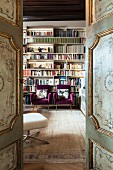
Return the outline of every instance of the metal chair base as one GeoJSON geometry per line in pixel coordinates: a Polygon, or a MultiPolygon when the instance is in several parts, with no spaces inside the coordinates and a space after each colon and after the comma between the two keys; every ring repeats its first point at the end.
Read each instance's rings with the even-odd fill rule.
{"type": "Polygon", "coordinates": [[[29,139],[33,139],[34,140],[43,142],[45,144],[49,144],[49,142],[45,140],[43,140],[39,138],[32,136],[34,135],[38,133],[39,133],[39,131],[34,133],[31,133],[31,135],[29,130],[27,135],[23,135],[23,140],[24,142],[29,139]]]}

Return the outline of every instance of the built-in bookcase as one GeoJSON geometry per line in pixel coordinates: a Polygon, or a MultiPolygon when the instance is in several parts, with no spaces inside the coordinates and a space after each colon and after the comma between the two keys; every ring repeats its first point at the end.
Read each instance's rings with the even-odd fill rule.
{"type": "Polygon", "coordinates": [[[57,84],[70,84],[71,86],[71,91],[78,95],[81,84],[80,78],[83,78],[85,75],[85,69],[84,65],[85,59],[85,29],[83,28],[67,28],[61,27],[63,28],[46,27],[40,28],[42,27],[27,27],[27,28],[23,30],[23,64],[23,76],[25,81],[24,82],[24,93],[27,92],[35,92],[36,90],[36,85],[39,84],[47,84],[51,85],[53,91],[55,91],[55,88],[57,84]]]}
{"type": "Polygon", "coordinates": [[[85,78],[81,78],[81,86],[79,90],[80,102],[80,108],[84,115],[86,115],[86,101],[85,88],[85,78]]]}

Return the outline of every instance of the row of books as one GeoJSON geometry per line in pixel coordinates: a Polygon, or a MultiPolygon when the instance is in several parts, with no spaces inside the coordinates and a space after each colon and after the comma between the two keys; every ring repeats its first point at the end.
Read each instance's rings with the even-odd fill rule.
{"type": "Polygon", "coordinates": [[[57,53],[85,53],[85,49],[84,45],[68,45],[66,46],[62,45],[58,45],[54,47],[54,52],[57,53]]]}
{"type": "Polygon", "coordinates": [[[29,54],[31,55],[28,54],[27,56],[27,54],[23,56],[23,59],[25,62],[29,59],[44,59],[47,60],[45,59],[56,60],[81,60],[85,59],[85,54],[29,54]]]}
{"type": "Polygon", "coordinates": [[[34,85],[35,86],[39,84],[43,84],[44,86],[44,84],[55,85],[61,84],[61,80],[63,82],[64,80],[64,84],[68,84],[72,86],[77,86],[81,87],[81,83],[80,78],[68,78],[65,76],[60,76],[59,78],[51,79],[47,79],[33,78],[35,79],[31,78],[24,78],[24,82],[23,87],[30,86],[34,87],[32,86],[34,85]]]}
{"type": "Polygon", "coordinates": [[[27,67],[25,68],[31,68],[35,70],[36,69],[53,69],[53,62],[35,62],[29,63],[29,61],[26,65],[27,67]]]}
{"type": "Polygon", "coordinates": [[[85,76],[84,71],[81,71],[77,70],[79,71],[69,70],[62,70],[50,71],[40,70],[42,71],[34,70],[23,70],[23,76],[35,76],[39,77],[43,76],[41,77],[46,76],[61,76],[59,75],[66,76],[71,76],[80,77],[84,77],[85,76]]]}
{"type": "Polygon", "coordinates": [[[23,37],[23,45],[27,44],[27,39],[23,37]]]}
{"type": "Polygon", "coordinates": [[[40,36],[53,36],[53,31],[35,31],[27,30],[27,36],[37,36],[35,37],[40,36]]]}
{"type": "MultiPolygon", "coordinates": [[[[34,80],[30,79],[28,80],[27,78],[23,86],[24,91],[26,91],[26,87],[27,89],[28,90],[34,92],[36,89],[36,85],[48,85],[46,84],[50,85],[54,85],[63,84],[61,83],[62,79],[36,79],[34,80]],[[28,84],[29,83],[31,84],[28,84]]],[[[67,81],[65,79],[65,85],[67,81]]]]}
{"type": "MultiPolygon", "coordinates": [[[[52,52],[57,53],[85,53],[85,49],[84,45],[66,45],[68,46],[60,45],[55,45],[54,48],[52,47],[45,46],[43,49],[41,46],[42,50],[41,52],[44,53],[42,52],[49,53],[54,53],[52,52]]],[[[38,48],[38,46],[32,47],[34,46],[29,47],[23,46],[23,53],[32,52],[34,52],[39,53],[38,48]]]]}
{"type": "Polygon", "coordinates": [[[30,105],[31,103],[30,99],[30,95],[28,94],[29,95],[25,95],[24,99],[25,97],[25,104],[30,105]]]}
{"type": "Polygon", "coordinates": [[[72,86],[71,88],[71,92],[79,92],[80,86],[72,86]]]}
{"type": "MultiPolygon", "coordinates": [[[[23,91],[26,92],[26,91],[31,92],[36,92],[36,84],[35,86],[33,85],[31,86],[23,86],[23,91]]],[[[78,86],[73,86],[72,84],[71,91],[71,92],[75,92],[79,91],[80,87],[78,86]]],[[[60,80],[60,81],[55,84],[57,85],[62,84],[66,84],[66,81],[64,80],[60,80]]],[[[45,85],[45,82],[40,82],[39,81],[40,85],[45,85]]],[[[56,89],[56,87],[54,87],[54,92],[56,89]]],[[[52,83],[51,85],[53,85],[52,83]]]]}
{"type": "Polygon", "coordinates": [[[84,67],[85,65],[81,63],[80,64],[70,63],[66,62],[68,63],[59,63],[55,62],[54,65],[54,69],[84,69],[84,67]]]}
{"type": "Polygon", "coordinates": [[[27,36],[34,36],[38,37],[41,36],[39,37],[44,36],[48,36],[63,37],[85,37],[85,31],[80,30],[78,31],[79,30],[69,29],[65,30],[61,29],[54,29],[54,30],[53,32],[53,29],[47,30],[31,30],[27,29],[27,36]],[[53,33],[54,32],[54,36],[53,33]]]}
{"type": "MultiPolygon", "coordinates": [[[[50,69],[84,69],[85,65],[81,63],[79,64],[69,63],[65,63],[64,62],[62,63],[57,62],[59,63],[55,62],[54,61],[54,65],[53,67],[53,63],[45,62],[34,62],[30,63],[27,63],[23,64],[23,69],[29,69],[30,68],[34,70],[37,69],[41,69],[39,70],[47,69],[45,70],[50,69]]],[[[60,72],[59,73],[60,75],[60,72]]]]}
{"type": "Polygon", "coordinates": [[[72,53],[70,52],[77,53],[85,53],[85,49],[84,45],[68,45],[67,47],[67,51],[66,49],[67,53],[72,53]]]}
{"type": "Polygon", "coordinates": [[[85,37],[85,32],[83,31],[79,31],[72,29],[63,30],[61,29],[55,29],[54,32],[54,36],[57,37],[85,37]]]}
{"type": "Polygon", "coordinates": [[[30,59],[46,59],[44,60],[48,59],[53,60],[54,59],[54,55],[52,54],[31,54],[30,57],[30,59]]]}
{"type": "Polygon", "coordinates": [[[31,70],[27,69],[29,70],[26,69],[24,70],[23,71],[23,76],[38,76],[36,77],[45,76],[52,76],[59,75],[59,71],[53,71],[55,70],[51,71],[47,70],[49,71],[41,70],[42,71],[38,70],[31,70]]]}
{"type": "Polygon", "coordinates": [[[85,54],[55,54],[57,55],[53,55],[54,60],[68,60],[66,61],[71,60],[84,60],[85,58],[85,54]]]}
{"type": "MultiPolygon", "coordinates": [[[[22,49],[26,52],[37,52],[38,54],[39,50],[38,52],[39,47],[38,44],[37,46],[33,46],[25,47],[23,47],[27,49],[22,49]]],[[[53,47],[49,46],[42,46],[44,47],[41,46],[40,48],[43,50],[40,52],[53,52],[53,47]]]]}
{"type": "Polygon", "coordinates": [[[71,37],[61,38],[55,37],[57,38],[53,37],[49,38],[51,37],[47,38],[47,37],[36,38],[37,37],[30,39],[32,38],[26,38],[26,43],[52,43],[56,44],[65,43],[70,43],[74,44],[72,43],[76,44],[81,43],[85,43],[85,38],[77,38],[79,37],[75,38],[69,38],[71,37]]]}
{"type": "Polygon", "coordinates": [[[67,32],[67,36],[70,37],[86,37],[85,32],[86,31],[82,31],[72,30],[68,30],[67,32]]]}
{"type": "Polygon", "coordinates": [[[61,45],[56,45],[58,46],[54,46],[54,52],[57,53],[66,53],[67,52],[66,47],[67,46],[61,45]]]}

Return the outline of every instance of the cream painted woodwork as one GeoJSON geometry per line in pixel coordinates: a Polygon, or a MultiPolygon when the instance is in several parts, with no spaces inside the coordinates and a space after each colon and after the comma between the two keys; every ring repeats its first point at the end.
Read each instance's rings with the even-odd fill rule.
{"type": "Polygon", "coordinates": [[[22,4],[21,0],[1,0],[0,3],[0,170],[12,170],[17,169],[22,170],[23,168],[22,162],[23,154],[22,150],[23,132],[22,123],[23,125],[22,116],[22,97],[23,95],[21,90],[22,88],[21,80],[22,78],[22,45],[23,41],[22,36],[22,28],[23,30],[22,23],[22,4]]]}
{"type": "Polygon", "coordinates": [[[86,31],[86,107],[86,142],[87,170],[109,170],[113,169],[113,112],[113,21],[113,0],[106,1],[106,0],[101,1],[97,0],[87,0],[86,7],[87,15],[86,13],[87,18],[86,31]]]}

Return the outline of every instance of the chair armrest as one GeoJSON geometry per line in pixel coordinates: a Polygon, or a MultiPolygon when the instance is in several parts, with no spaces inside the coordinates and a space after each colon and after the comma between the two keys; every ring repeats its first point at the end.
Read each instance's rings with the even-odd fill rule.
{"type": "Polygon", "coordinates": [[[71,93],[70,95],[70,99],[72,102],[73,105],[74,103],[74,93],[71,93]]]}
{"type": "Polygon", "coordinates": [[[37,95],[33,93],[30,93],[30,102],[33,103],[31,102],[37,99],[37,95]]]}
{"type": "Polygon", "coordinates": [[[58,96],[57,93],[53,93],[53,100],[54,104],[56,104],[56,100],[58,96]]]}
{"type": "Polygon", "coordinates": [[[51,99],[51,93],[48,93],[48,102],[50,105],[51,99]]]}

